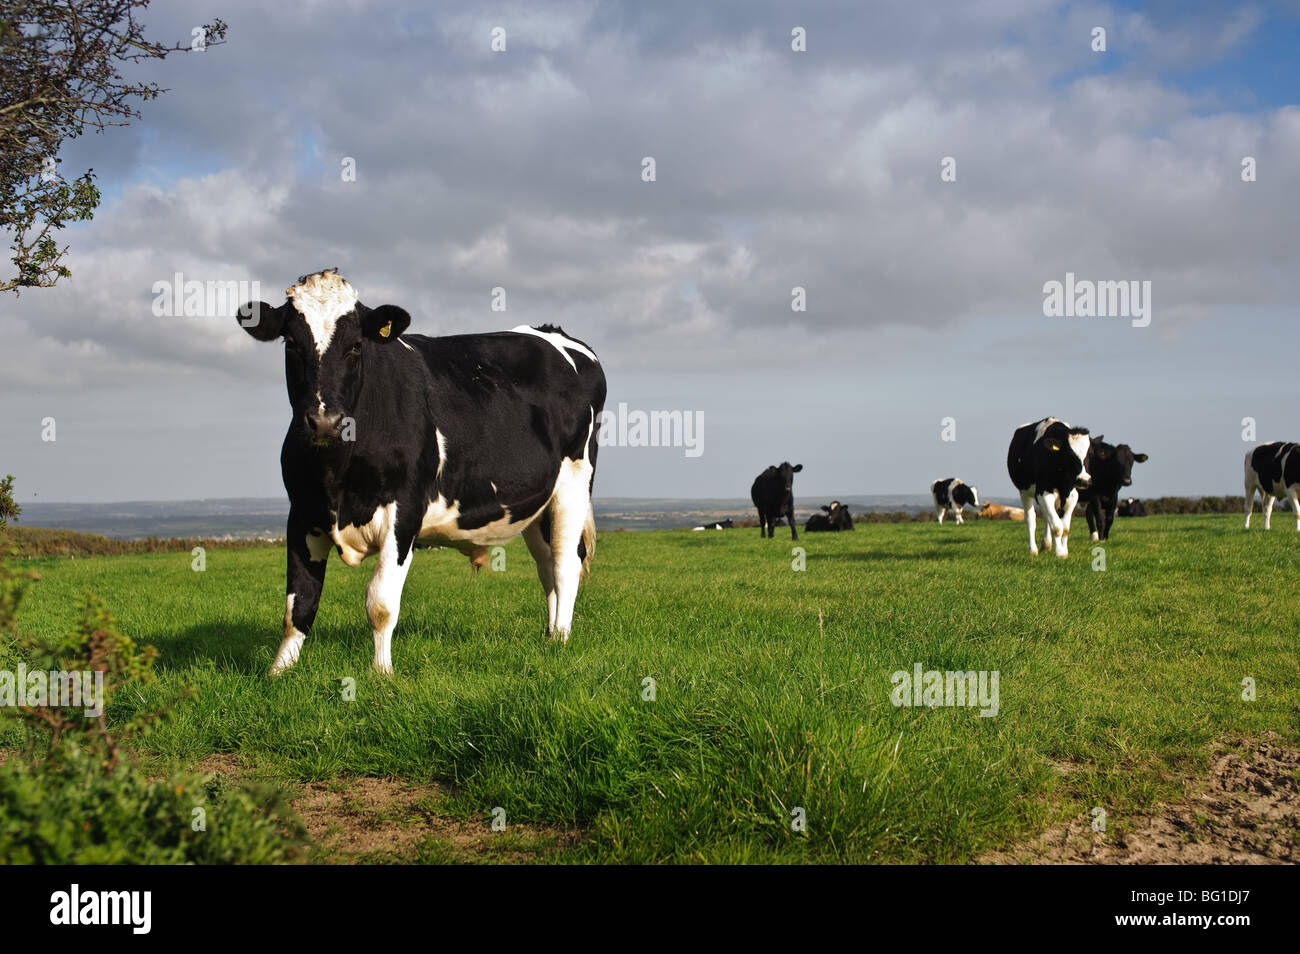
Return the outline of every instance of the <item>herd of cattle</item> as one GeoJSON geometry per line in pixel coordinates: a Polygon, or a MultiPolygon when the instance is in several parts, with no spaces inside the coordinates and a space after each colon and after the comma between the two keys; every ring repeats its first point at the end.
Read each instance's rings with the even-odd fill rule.
{"type": "MultiPolygon", "coordinates": [[[[968,507],[984,518],[1025,521],[1031,556],[1039,553],[1035,518],[1043,520],[1043,548],[1067,557],[1071,521],[1077,506],[1083,503],[1092,541],[1108,540],[1116,516],[1133,517],[1146,516],[1145,504],[1132,497],[1120,500],[1120,489],[1132,484],[1132,467],[1149,459],[1145,453],[1134,453],[1129,444],[1111,444],[1083,429],[1051,417],[1016,428],[1006,455],[1009,477],[1021,495],[1022,508],[979,502],[979,489],[953,477],[933,481],[930,488],[939,524],[950,514],[959,525],[968,507]]],[[[1300,444],[1275,441],[1252,449],[1245,458],[1245,526],[1248,530],[1256,493],[1263,502],[1265,529],[1269,529],[1273,504],[1279,499],[1289,499],[1300,531],[1300,444]]],[[[803,468],[785,463],[768,467],[751,485],[751,498],[759,514],[760,536],[772,536],[774,523],[785,518],[797,540],[793,514],[792,476],[803,468]]],[[[847,506],[835,500],[810,517],[805,527],[807,531],[853,530],[853,522],[847,506]]]]}
{"type": "MultiPolygon", "coordinates": [[[[490,548],[521,534],[534,560],[547,605],[546,631],[553,639],[568,640],[578,588],[596,544],[591,495],[598,445],[596,427],[606,400],[606,379],[593,349],[554,326],[519,326],[507,332],[438,337],[407,333],[411,316],[397,305],[365,306],[336,269],[305,275],[287,289],[283,305],[249,301],[237,313],[239,326],[256,340],[283,342],[287,391],[293,411],[281,450],[281,469],[290,504],[286,533],[287,563],[283,637],[270,673],[279,673],[295,664],[317,614],[328,556],[333,549],[349,567],[379,557],[364,600],[374,639],[374,668],[391,673],[391,641],[416,541],[455,548],[479,566],[490,548]]],[[[1132,466],[1148,458],[1053,417],[1017,428],[1008,451],[1008,472],[1021,495],[1031,554],[1038,553],[1035,513],[1045,522],[1043,545],[1066,557],[1071,516],[1081,495],[1093,538],[1105,540],[1118,509],[1118,489],[1131,483],[1132,466]]],[[[1256,447],[1246,458],[1246,527],[1257,491],[1263,500],[1266,529],[1277,497],[1289,497],[1300,531],[1300,444],[1276,443],[1256,447]]],[[[786,463],[765,469],[750,488],[764,538],[784,518],[795,540],[792,481],[803,466],[786,463]]],[[[951,512],[959,525],[966,507],[980,508],[977,489],[951,477],[931,485],[939,520],[951,512]]],[[[849,508],[836,500],[809,519],[806,530],[853,530],[849,508]]]]}

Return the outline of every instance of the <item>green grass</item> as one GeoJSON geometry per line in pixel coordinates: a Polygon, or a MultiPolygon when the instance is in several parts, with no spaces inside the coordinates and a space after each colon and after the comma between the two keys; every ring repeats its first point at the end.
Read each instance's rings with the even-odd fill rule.
{"type": "Polygon", "coordinates": [[[1300,738],[1300,601],[1295,600],[1300,535],[1283,527],[1243,532],[1235,516],[1121,520],[1096,573],[1083,520],[1076,521],[1071,558],[1028,557],[1023,523],[868,525],[852,533],[803,535],[807,570],[793,571],[789,533],[764,541],[753,530],[603,534],[567,647],[542,638],[544,606],[531,561],[519,540],[507,548],[507,571],[471,578],[464,558],[449,551],[419,551],[407,583],[393,650],[396,677],[374,676],[363,599],[371,565],[352,571],[331,557],[321,610],[298,667],[276,681],[264,677],[282,633],[283,553],[277,550],[209,551],[205,573],[192,572],[189,553],[24,561],[43,575],[24,603],[20,622],[33,633],[54,635],[72,627],[77,596],[91,588],[115,611],[124,632],[161,650],[159,685],[118,707],[155,708],[186,685],[200,690],[143,742],[148,758],[191,763],[213,752],[236,752],[258,771],[291,780],[375,774],[454,783],[446,811],[486,822],[496,805],[513,821],[583,828],[587,838],[562,852],[564,860],[633,862],[966,861],[1023,839],[1053,821],[1103,805],[1115,824],[1178,792],[1179,778],[1205,768],[1212,739],[1272,729],[1293,743],[1300,738]],[[975,708],[895,708],[890,674],[919,662],[927,669],[1000,671],[1000,713],[983,719],[975,708]],[[356,678],[356,702],[341,701],[343,678],[356,678]],[[1242,678],[1256,680],[1258,700],[1242,701],[1242,678]],[[795,807],[806,810],[807,833],[790,828],[795,807]],[[656,680],[657,700],[642,701],[644,678],[656,680]]]}

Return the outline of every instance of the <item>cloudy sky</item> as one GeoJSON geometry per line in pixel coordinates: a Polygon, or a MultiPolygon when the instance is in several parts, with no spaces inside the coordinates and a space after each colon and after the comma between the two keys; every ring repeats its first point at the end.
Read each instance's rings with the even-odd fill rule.
{"type": "Polygon", "coordinates": [[[1299,439],[1295,334],[1300,208],[1300,3],[819,2],[630,2],[406,3],[202,1],[158,4],[144,16],[152,38],[176,42],[215,16],[231,25],[227,44],[144,67],[169,91],[130,126],[70,142],[61,157],[66,176],[94,167],[105,199],[93,222],[67,231],[73,277],[54,288],[0,296],[0,473],[15,473],[20,503],[282,495],[277,456],[289,415],[280,345],[255,343],[226,315],[155,316],[155,282],[257,281],[272,303],[300,274],[337,265],[367,304],[398,303],[413,313],[413,331],[443,335],[553,321],[596,348],[610,381],[610,408],[687,411],[703,421],[703,449],[607,447],[595,481],[598,496],[743,497],[758,470],[785,459],[803,463],[798,496],[925,492],[933,478],[958,474],[991,497],[1012,496],[1005,448],[1016,425],[1053,414],[1151,455],[1135,474],[1134,494],[1240,493],[1244,418],[1254,418],[1258,440],[1299,439]],[[1045,282],[1085,280],[1151,282],[1151,319],[1044,316],[1045,282]],[[56,419],[56,441],[42,441],[43,419],[56,419]],[[506,289],[506,313],[491,309],[496,287],[506,289]],[[806,311],[792,310],[793,288],[806,290],[806,311]],[[1245,156],[1254,159],[1255,181],[1242,181],[1245,156]]]}

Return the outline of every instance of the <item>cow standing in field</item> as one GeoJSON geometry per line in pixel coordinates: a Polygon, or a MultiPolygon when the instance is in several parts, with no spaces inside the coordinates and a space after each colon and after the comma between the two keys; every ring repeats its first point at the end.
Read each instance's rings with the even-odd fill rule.
{"type": "Polygon", "coordinates": [[[1044,523],[1044,549],[1051,546],[1058,557],[1068,557],[1068,534],[1080,490],[1088,488],[1091,480],[1085,464],[1091,443],[1087,428],[1075,428],[1057,418],[1049,418],[1022,425],[1014,433],[1008,451],[1008,473],[1021,496],[1029,538],[1029,553],[1036,556],[1039,552],[1036,539],[1035,506],[1044,523]]]}
{"type": "Polygon", "coordinates": [[[1081,492],[1080,499],[1085,505],[1085,513],[1092,541],[1106,541],[1119,507],[1118,494],[1121,487],[1132,485],[1132,465],[1147,461],[1149,456],[1143,453],[1134,454],[1128,444],[1112,445],[1104,442],[1102,434],[1091,440],[1086,466],[1092,484],[1081,492]]]}
{"type": "Polygon", "coordinates": [[[751,487],[751,498],[758,511],[761,537],[773,537],[775,523],[784,517],[788,522],[792,532],[792,539],[797,541],[797,531],[793,518],[793,507],[792,484],[794,474],[802,471],[802,464],[792,466],[787,461],[778,466],[770,466],[756,478],[751,487]]]}
{"type": "Polygon", "coordinates": [[[1270,529],[1271,509],[1278,498],[1289,499],[1297,520],[1297,530],[1300,531],[1300,445],[1290,442],[1273,442],[1260,445],[1248,452],[1245,457],[1245,528],[1249,530],[1255,493],[1258,492],[1263,503],[1264,525],[1266,530],[1270,529]]]}
{"type": "Polygon", "coordinates": [[[827,532],[850,531],[854,529],[852,518],[848,506],[832,500],[832,504],[821,506],[822,513],[813,513],[806,523],[805,528],[807,532],[827,532]]]}
{"type": "Polygon", "coordinates": [[[283,639],[270,671],[273,676],[295,664],[316,615],[331,547],[352,567],[373,554],[379,558],[364,601],[374,637],[374,669],[392,672],[391,641],[416,539],[456,548],[474,561],[522,532],[547,599],[547,633],[563,641],[569,636],[579,581],[594,551],[595,531],[590,497],[597,451],[595,428],[607,394],[604,374],[591,348],[552,326],[437,338],[405,333],[411,317],[398,306],[366,307],[335,269],[301,277],[280,307],[251,302],[240,308],[239,325],[260,341],[282,340],[292,416],[281,452],[282,477],[291,502],[287,526],[287,589],[283,639]]]}
{"type": "Polygon", "coordinates": [[[938,523],[942,524],[945,514],[951,511],[957,524],[963,523],[963,510],[969,506],[979,511],[978,489],[967,485],[956,477],[933,481],[930,488],[936,509],[938,523]]]}

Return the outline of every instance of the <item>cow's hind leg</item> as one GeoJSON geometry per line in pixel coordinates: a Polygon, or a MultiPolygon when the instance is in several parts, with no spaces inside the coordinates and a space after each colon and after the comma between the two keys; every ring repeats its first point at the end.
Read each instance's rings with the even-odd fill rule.
{"type": "Polygon", "coordinates": [[[392,674],[391,641],[399,613],[404,582],[414,555],[413,540],[402,548],[395,530],[389,528],[378,557],[378,564],[367,588],[366,597],[366,612],[373,630],[374,644],[374,670],[386,674],[392,674]]]}
{"type": "Polygon", "coordinates": [[[1263,502],[1264,528],[1266,531],[1271,529],[1271,514],[1276,498],[1270,493],[1265,492],[1263,495],[1263,502]]]}
{"type": "Polygon", "coordinates": [[[551,547],[543,530],[543,520],[537,520],[523,532],[523,537],[530,553],[536,564],[538,577],[546,597],[548,614],[546,629],[547,635],[554,631],[557,619],[557,601],[554,559],[551,547]]]}
{"type": "Polygon", "coordinates": [[[575,603],[583,568],[583,558],[579,551],[591,514],[590,488],[594,469],[586,459],[564,462],[550,506],[551,530],[550,545],[552,552],[556,600],[555,620],[550,635],[562,641],[567,641],[571,629],[575,603]]]}
{"type": "Polygon", "coordinates": [[[274,676],[293,666],[296,662],[318,609],[331,541],[318,526],[312,527],[306,522],[291,514],[286,530],[287,544],[286,604],[283,639],[269,673],[274,676]]]}

